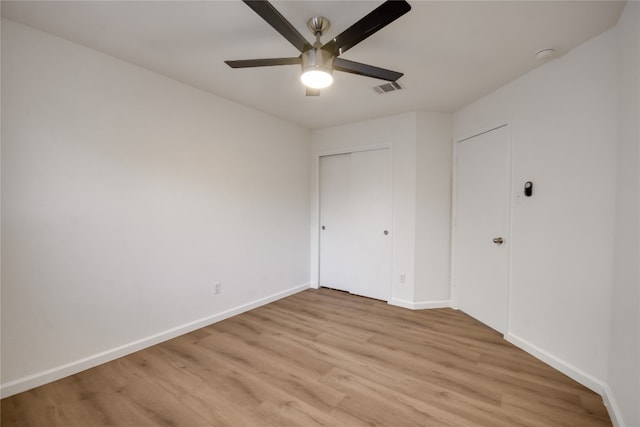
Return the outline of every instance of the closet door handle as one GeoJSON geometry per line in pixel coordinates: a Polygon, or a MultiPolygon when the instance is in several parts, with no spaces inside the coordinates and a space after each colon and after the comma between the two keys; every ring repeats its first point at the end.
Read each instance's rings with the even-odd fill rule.
{"type": "Polygon", "coordinates": [[[388,230],[384,230],[383,233],[385,236],[389,234],[388,230]]]}

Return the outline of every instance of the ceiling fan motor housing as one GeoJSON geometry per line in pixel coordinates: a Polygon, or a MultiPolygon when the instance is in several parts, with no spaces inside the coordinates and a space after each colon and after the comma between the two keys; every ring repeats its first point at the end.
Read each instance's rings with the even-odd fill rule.
{"type": "Polygon", "coordinates": [[[302,62],[302,71],[317,70],[325,71],[329,73],[332,73],[335,56],[331,53],[318,47],[314,47],[306,51],[301,54],[302,62]]]}

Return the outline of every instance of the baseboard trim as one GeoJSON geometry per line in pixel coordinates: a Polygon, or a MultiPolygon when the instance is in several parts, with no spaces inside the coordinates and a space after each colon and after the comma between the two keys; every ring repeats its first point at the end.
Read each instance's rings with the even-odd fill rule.
{"type": "Polygon", "coordinates": [[[80,372],[138,351],[220,321],[305,290],[310,288],[310,284],[306,283],[224,311],[153,335],[67,364],[8,382],[0,385],[0,397],[5,398],[80,372]]]}
{"type": "Polygon", "coordinates": [[[602,396],[604,402],[614,427],[625,427],[622,415],[616,402],[613,394],[607,383],[600,380],[561,359],[557,358],[546,351],[511,333],[504,334],[504,339],[551,366],[581,384],[602,396]]]}
{"type": "Polygon", "coordinates": [[[428,309],[441,308],[447,308],[451,307],[450,300],[423,301],[410,301],[399,299],[392,298],[392,299],[388,301],[388,304],[409,309],[414,310],[428,309]]]}
{"type": "Polygon", "coordinates": [[[609,387],[608,384],[604,384],[604,393],[602,394],[604,403],[607,409],[613,425],[615,427],[625,427],[622,415],[618,406],[614,398],[613,393],[609,387]]]}
{"type": "Polygon", "coordinates": [[[606,384],[600,380],[580,369],[521,338],[509,332],[504,335],[505,340],[513,344],[544,362],[600,395],[604,395],[606,384]]]}

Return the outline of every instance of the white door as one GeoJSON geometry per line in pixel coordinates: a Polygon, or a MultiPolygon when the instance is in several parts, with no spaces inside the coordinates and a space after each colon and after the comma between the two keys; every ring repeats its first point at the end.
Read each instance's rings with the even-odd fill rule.
{"type": "Polygon", "coordinates": [[[386,301],[390,299],[391,289],[391,195],[390,158],[388,149],[376,149],[320,158],[320,285],[348,291],[352,293],[386,301]]]}
{"type": "Polygon", "coordinates": [[[509,154],[509,134],[507,125],[465,140],[456,144],[456,186],[454,258],[454,300],[459,309],[502,333],[506,332],[508,307],[509,215],[509,185],[510,177],[509,154]]]}
{"type": "Polygon", "coordinates": [[[320,157],[319,173],[320,177],[320,222],[321,226],[320,251],[320,282],[321,286],[347,291],[351,288],[352,278],[350,277],[351,238],[350,220],[351,216],[350,191],[350,153],[320,157]]]}
{"type": "Polygon", "coordinates": [[[390,233],[391,217],[391,206],[390,161],[387,148],[353,153],[351,157],[351,205],[353,252],[351,258],[353,272],[351,292],[356,294],[387,301],[391,298],[391,237],[390,233]]]}

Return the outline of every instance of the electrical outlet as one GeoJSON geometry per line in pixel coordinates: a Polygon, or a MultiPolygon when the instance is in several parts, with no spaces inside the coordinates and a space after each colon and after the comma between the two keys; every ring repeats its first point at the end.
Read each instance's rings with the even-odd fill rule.
{"type": "Polygon", "coordinates": [[[214,294],[216,294],[216,295],[221,293],[221,288],[222,284],[220,283],[216,283],[214,286],[214,294]]]}
{"type": "Polygon", "coordinates": [[[400,276],[400,283],[406,283],[406,275],[405,273],[401,273],[400,276]]]}

